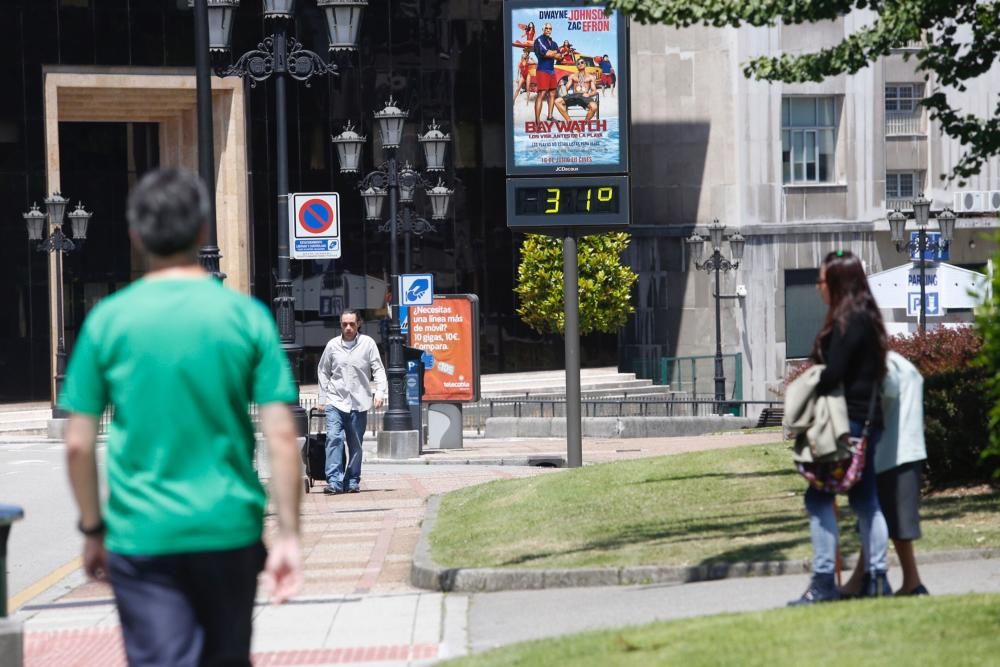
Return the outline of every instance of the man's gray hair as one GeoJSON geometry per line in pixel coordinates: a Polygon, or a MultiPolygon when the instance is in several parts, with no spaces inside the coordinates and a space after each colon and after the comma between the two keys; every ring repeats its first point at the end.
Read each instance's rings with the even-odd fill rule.
{"type": "Polygon", "coordinates": [[[147,252],[156,256],[169,256],[191,249],[197,244],[199,233],[208,220],[209,212],[209,195],[201,179],[189,171],[173,168],[162,168],[147,173],[134,188],[129,197],[127,211],[129,228],[137,234],[147,252]]]}

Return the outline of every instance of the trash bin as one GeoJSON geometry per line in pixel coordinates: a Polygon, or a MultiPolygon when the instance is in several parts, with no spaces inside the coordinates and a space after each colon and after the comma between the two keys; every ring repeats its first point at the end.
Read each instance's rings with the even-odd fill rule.
{"type": "Polygon", "coordinates": [[[421,360],[424,350],[404,345],[404,358],[407,370],[405,384],[405,392],[407,404],[410,410],[413,427],[418,433],[419,444],[422,450],[424,443],[422,420],[422,397],[424,393],[424,376],[425,368],[421,360]]]}
{"type": "Polygon", "coordinates": [[[6,574],[7,570],[6,566],[7,542],[12,523],[17,520],[23,518],[23,511],[21,507],[12,505],[0,505],[0,618],[7,617],[7,585],[6,574]]]}

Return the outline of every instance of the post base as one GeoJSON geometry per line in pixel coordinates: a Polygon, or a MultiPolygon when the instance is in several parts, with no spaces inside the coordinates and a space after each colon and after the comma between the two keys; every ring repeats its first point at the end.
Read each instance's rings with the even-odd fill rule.
{"type": "Polygon", "coordinates": [[[419,457],[420,453],[419,432],[414,430],[406,431],[382,431],[378,433],[377,452],[379,459],[407,459],[419,457]]]}
{"type": "Polygon", "coordinates": [[[55,440],[62,440],[64,437],[66,426],[68,422],[68,418],[52,418],[47,423],[47,438],[55,440]]]}
{"type": "Polygon", "coordinates": [[[463,449],[463,432],[462,405],[449,403],[429,403],[428,408],[428,427],[427,448],[432,449],[463,449]]]}
{"type": "Polygon", "coordinates": [[[0,618],[0,667],[21,667],[23,663],[23,625],[20,620],[10,617],[0,618]]]}

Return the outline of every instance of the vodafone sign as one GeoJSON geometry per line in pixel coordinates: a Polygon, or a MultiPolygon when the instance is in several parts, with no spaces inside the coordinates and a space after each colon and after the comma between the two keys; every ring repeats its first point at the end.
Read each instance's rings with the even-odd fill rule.
{"type": "Polygon", "coordinates": [[[291,257],[295,259],[341,258],[339,193],[295,193],[290,196],[289,216],[291,249],[291,257]]]}

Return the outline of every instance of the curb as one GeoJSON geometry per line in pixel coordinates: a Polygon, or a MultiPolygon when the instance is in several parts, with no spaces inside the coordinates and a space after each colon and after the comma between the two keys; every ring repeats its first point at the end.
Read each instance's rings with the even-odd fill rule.
{"type": "Polygon", "coordinates": [[[566,467],[565,457],[560,455],[553,455],[537,454],[539,455],[504,457],[491,457],[452,459],[415,458],[405,459],[385,459],[374,457],[365,459],[365,464],[433,465],[476,465],[530,467],[547,467],[562,468],[566,467]]]}
{"type": "MultiPolygon", "coordinates": [[[[723,579],[810,573],[810,560],[708,563],[692,566],[628,566],[613,568],[515,569],[444,567],[434,562],[431,556],[429,538],[435,524],[443,495],[429,497],[411,568],[411,584],[422,589],[445,592],[497,592],[502,591],[582,587],[663,584],[675,585],[723,579]]],[[[966,560],[1000,558],[1000,547],[922,552],[918,555],[920,563],[943,563],[966,560]]],[[[844,562],[845,571],[854,567],[855,557],[849,557],[844,562]]],[[[899,566],[893,553],[889,558],[890,564],[899,566]]]]}

